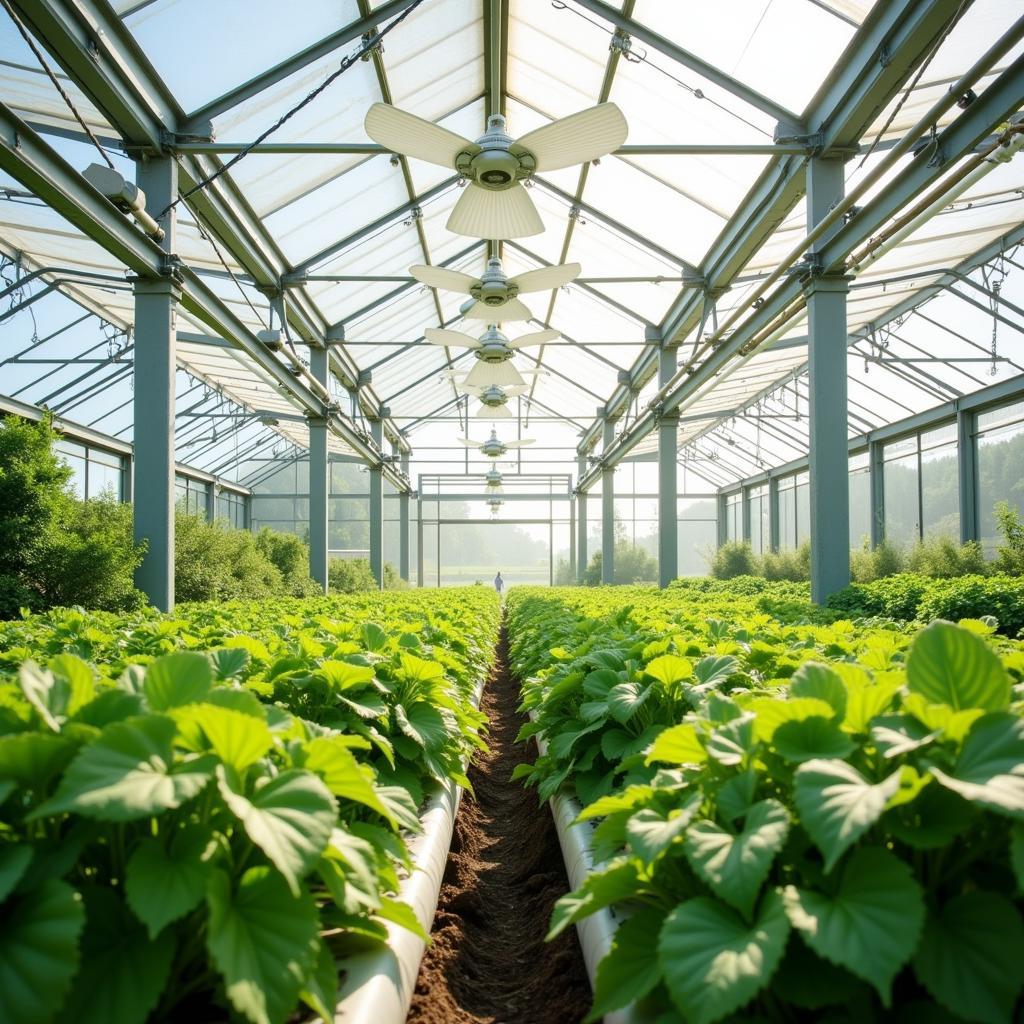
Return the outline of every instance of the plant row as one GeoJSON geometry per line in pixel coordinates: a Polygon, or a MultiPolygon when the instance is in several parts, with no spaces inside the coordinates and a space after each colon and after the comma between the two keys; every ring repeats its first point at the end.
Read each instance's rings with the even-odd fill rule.
{"type": "Polygon", "coordinates": [[[788,586],[741,580],[733,592],[721,582],[662,590],[514,591],[507,598],[512,664],[522,681],[524,706],[534,716],[522,733],[546,738],[548,754],[516,770],[546,798],[559,790],[579,798],[598,866],[579,889],[558,901],[551,935],[608,906],[622,919],[610,952],[598,967],[592,1019],[636,1000],[660,1023],[812,1019],[825,1021],[904,1020],[1010,1022],[1020,1015],[1024,965],[1021,887],[1024,880],[1024,645],[993,634],[991,624],[976,619],[901,628],[870,621],[818,621],[788,586]]]}
{"type": "Polygon", "coordinates": [[[499,614],[497,596],[479,589],[180,607],[172,617],[146,611],[124,616],[63,610],[2,625],[0,634],[0,1019],[7,1024],[54,1021],[123,1024],[190,1019],[280,1024],[300,1009],[333,1020],[339,964],[351,952],[386,940],[388,921],[422,934],[413,910],[395,898],[402,873],[411,869],[405,839],[419,829],[419,806],[434,783],[464,779],[465,760],[482,742],[474,697],[491,661],[499,614]]]}

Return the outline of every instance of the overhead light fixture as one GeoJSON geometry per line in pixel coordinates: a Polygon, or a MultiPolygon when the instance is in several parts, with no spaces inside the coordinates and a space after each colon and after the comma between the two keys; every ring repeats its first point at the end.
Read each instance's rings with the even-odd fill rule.
{"type": "Polygon", "coordinates": [[[166,233],[145,210],[146,194],[133,183],[128,181],[116,170],[103,164],[92,163],[82,173],[88,183],[123,213],[132,217],[147,235],[157,241],[161,241],[166,233]]]}

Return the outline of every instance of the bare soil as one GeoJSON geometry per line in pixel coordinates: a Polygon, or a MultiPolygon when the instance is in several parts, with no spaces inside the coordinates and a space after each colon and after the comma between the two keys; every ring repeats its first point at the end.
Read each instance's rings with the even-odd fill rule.
{"type": "Polygon", "coordinates": [[[432,933],[433,941],[422,963],[407,1024],[579,1024],[591,1005],[591,993],[575,929],[569,928],[552,943],[543,942],[554,902],[569,889],[555,827],[548,806],[539,806],[536,793],[509,779],[516,764],[535,758],[535,747],[513,742],[524,718],[516,712],[520,688],[507,669],[507,640],[503,629],[499,642],[496,664],[484,690],[480,707],[489,717],[489,753],[476,756],[468,774],[475,793],[463,795],[432,933]]]}

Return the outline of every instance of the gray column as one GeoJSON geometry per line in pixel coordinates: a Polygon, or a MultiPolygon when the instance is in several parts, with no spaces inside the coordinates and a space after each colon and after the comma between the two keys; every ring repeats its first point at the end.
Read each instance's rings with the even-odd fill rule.
{"type": "Polygon", "coordinates": [[[958,483],[960,534],[962,543],[979,539],[977,480],[977,450],[974,436],[976,416],[974,412],[957,409],[958,451],[958,483]]]}
{"type": "MultiPolygon", "coordinates": [[[[809,444],[811,583],[812,599],[819,603],[849,583],[849,500],[847,381],[847,321],[846,310],[848,281],[841,276],[826,277],[811,273],[804,283],[808,312],[809,336],[809,444]]],[[[816,225],[844,193],[843,161],[814,158],[809,163],[807,175],[807,224],[816,225]]]]}
{"type": "MultiPolygon", "coordinates": [[[[614,465],[602,468],[602,584],[613,584],[614,572],[614,553],[615,535],[614,512],[614,465]]],[[[603,450],[607,450],[614,439],[614,423],[606,419],[603,425],[603,450]]]]}
{"type": "Polygon", "coordinates": [[[727,541],[727,507],[726,496],[724,492],[719,491],[717,495],[716,505],[717,513],[717,546],[722,547],[727,541]]]}
{"type": "Polygon", "coordinates": [[[425,566],[424,543],[424,533],[422,507],[422,498],[417,498],[417,509],[417,586],[421,588],[425,587],[425,566]]]}
{"type": "MultiPolygon", "coordinates": [[[[577,510],[577,533],[576,537],[577,545],[576,563],[577,571],[577,580],[581,585],[584,581],[588,560],[588,533],[587,504],[588,496],[585,491],[579,491],[576,496],[577,510]]],[[[578,459],[577,472],[577,481],[581,480],[587,469],[587,461],[585,455],[579,455],[578,459]]]]}
{"type": "MultiPolygon", "coordinates": [[[[310,417],[308,421],[309,437],[309,530],[310,574],[314,581],[326,592],[328,588],[330,471],[328,452],[328,429],[326,417],[310,417]]],[[[310,367],[313,377],[326,388],[328,387],[329,348],[310,348],[310,367]]]]}
{"type": "Polygon", "coordinates": [[[216,481],[210,481],[208,487],[206,494],[206,509],[207,521],[212,523],[216,518],[216,505],[217,495],[219,488],[216,481]]]}
{"type": "Polygon", "coordinates": [[[779,498],[778,477],[770,476],[768,480],[769,526],[769,544],[771,552],[778,552],[781,546],[780,541],[779,498]]]}
{"type": "Polygon", "coordinates": [[[884,465],[882,455],[882,445],[877,442],[871,441],[868,448],[869,458],[869,478],[871,509],[871,531],[870,536],[871,544],[874,548],[884,540],[884,465]]]}
{"type": "MultiPolygon", "coordinates": [[[[383,480],[382,465],[370,465],[369,474],[369,552],[370,570],[379,588],[383,589],[384,582],[383,565],[383,480]]],[[[383,436],[383,420],[379,418],[371,422],[371,434],[378,447],[382,446],[383,436]]]]}
{"type": "MultiPolygon", "coordinates": [[[[159,610],[170,610],[174,603],[174,432],[176,353],[176,305],[181,295],[178,285],[169,276],[156,279],[139,279],[135,285],[134,412],[133,496],[134,533],[136,542],[145,543],[147,550],[135,575],[136,584],[159,610]]],[[[177,198],[177,166],[171,157],[145,159],[138,164],[137,183],[146,195],[147,210],[156,215],[177,198]]],[[[173,209],[158,221],[165,233],[161,246],[168,254],[176,250],[176,215],[173,209]]]]}
{"type": "MultiPolygon", "coordinates": [[[[409,582],[410,578],[410,493],[406,491],[399,496],[399,532],[400,536],[399,553],[399,574],[402,580],[409,582]]],[[[409,453],[401,453],[400,460],[401,469],[407,478],[409,473],[409,453]]]]}
{"type": "MultiPolygon", "coordinates": [[[[659,584],[664,587],[678,576],[678,504],[677,500],[678,484],[677,480],[678,464],[678,415],[673,413],[661,416],[658,427],[658,455],[659,469],[658,502],[659,558],[659,584]]],[[[675,374],[677,365],[677,353],[675,348],[662,348],[659,354],[659,387],[666,385],[675,374]]]]}
{"type": "Polygon", "coordinates": [[[741,486],[740,493],[741,527],[742,533],[742,540],[748,544],[752,541],[749,491],[749,488],[741,486]]]}

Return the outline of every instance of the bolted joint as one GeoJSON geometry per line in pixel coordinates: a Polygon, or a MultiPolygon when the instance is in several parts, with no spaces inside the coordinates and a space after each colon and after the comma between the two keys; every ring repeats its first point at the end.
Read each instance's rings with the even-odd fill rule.
{"type": "Polygon", "coordinates": [[[611,37],[609,44],[609,51],[615,53],[619,53],[624,56],[631,53],[632,45],[632,41],[630,35],[620,28],[616,28],[611,37]]]}

